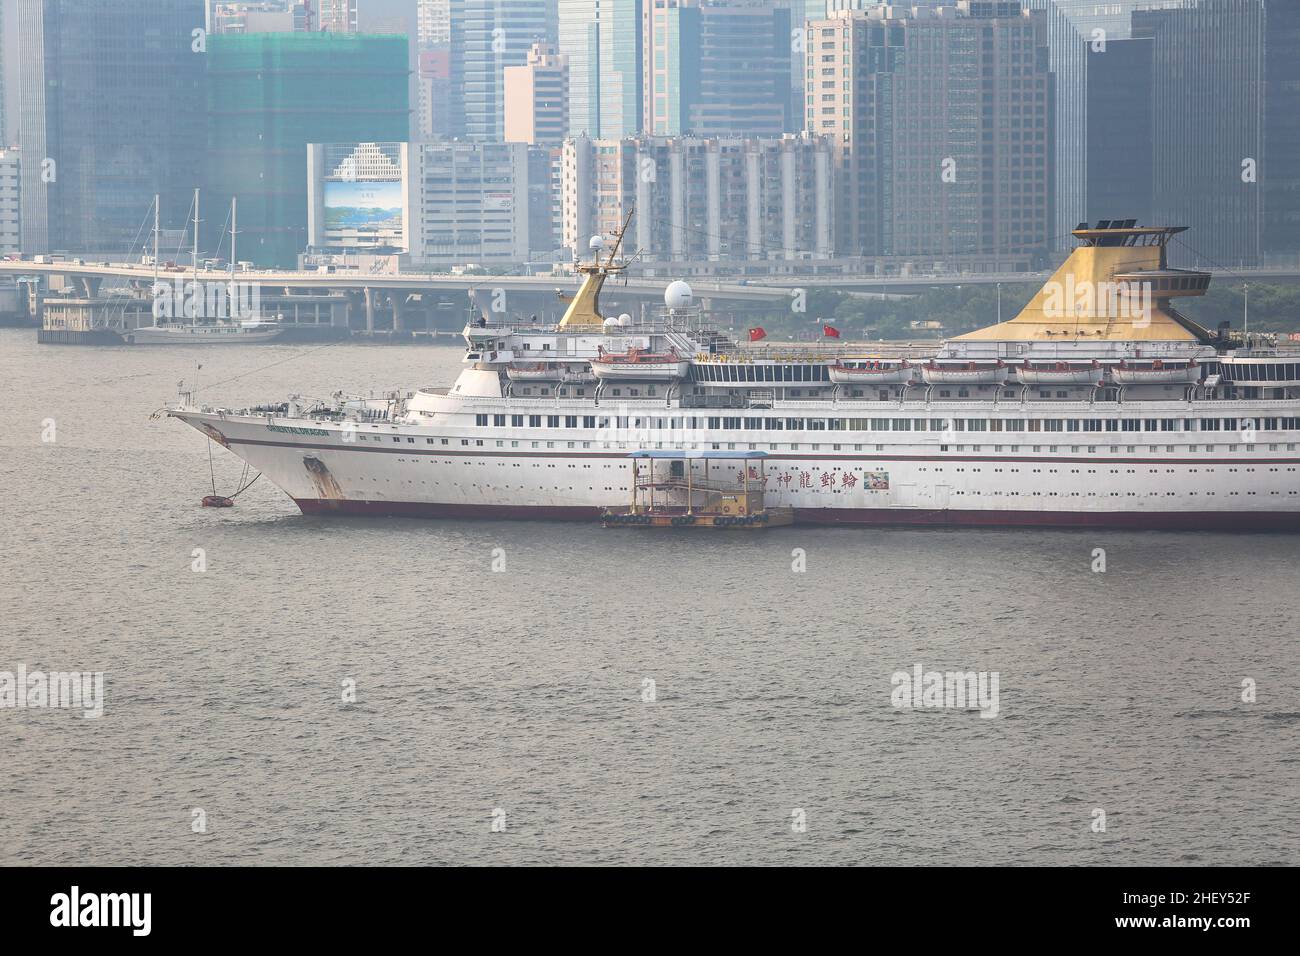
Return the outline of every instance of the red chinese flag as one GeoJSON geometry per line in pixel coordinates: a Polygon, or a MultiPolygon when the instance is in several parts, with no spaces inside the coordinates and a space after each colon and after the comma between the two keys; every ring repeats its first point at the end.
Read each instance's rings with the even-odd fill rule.
{"type": "Polygon", "coordinates": [[[832,326],[824,324],[823,327],[823,334],[828,337],[839,338],[840,336],[840,331],[836,328],[832,326]]]}
{"type": "Polygon", "coordinates": [[[761,327],[753,327],[748,330],[749,340],[752,341],[757,341],[766,337],[766,331],[761,327]]]}

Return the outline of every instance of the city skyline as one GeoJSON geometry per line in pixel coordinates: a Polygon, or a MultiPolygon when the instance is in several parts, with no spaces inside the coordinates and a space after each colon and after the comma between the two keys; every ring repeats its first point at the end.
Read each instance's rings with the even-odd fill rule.
{"type": "MultiPolygon", "coordinates": [[[[266,170],[300,162],[267,134],[275,105],[222,66],[224,45],[239,35],[267,50],[307,31],[360,39],[378,33],[406,35],[406,96],[332,65],[327,45],[303,50],[292,69],[337,80],[298,92],[296,144],[394,140],[391,122],[373,117],[405,115],[407,143],[523,141],[532,150],[514,207],[532,209],[530,256],[564,232],[564,204],[600,203],[597,181],[564,187],[558,147],[571,138],[612,143],[673,138],[758,141],[792,135],[824,141],[834,161],[826,198],[834,211],[832,241],[782,246],[784,257],[890,269],[903,260],[1043,264],[1062,254],[1075,223],[1118,215],[1193,227],[1199,244],[1171,249],[1173,260],[1250,264],[1300,252],[1300,178],[1284,157],[1300,146],[1300,11],[1272,0],[1125,0],[1102,9],[1081,0],[968,0],[885,5],[858,0],[764,3],[691,0],[374,0],[220,2],[139,0],[111,15],[86,0],[0,0],[0,128],[18,188],[0,192],[0,222],[12,222],[17,252],[125,253],[155,192],[164,196],[163,219],[179,229],[195,186],[222,203],[244,188],[251,233],[270,229],[279,239],[250,238],[249,255],[283,266],[305,251],[306,193],[266,206],[266,170]],[[241,155],[263,185],[217,175],[222,154],[241,155]],[[327,101],[340,95],[373,120],[345,123],[327,101]],[[121,108],[143,97],[158,105],[150,111],[121,108]],[[95,181],[122,185],[99,201],[95,181]],[[209,159],[199,164],[195,144],[207,141],[209,159]],[[135,68],[112,68],[124,56],[135,68]]],[[[758,205],[778,209],[807,184],[765,183],[758,205]]],[[[303,173],[278,172],[271,180],[305,190],[303,173]]],[[[580,255],[582,244],[570,239],[562,256],[580,255]]],[[[409,219],[423,215],[417,196],[409,219]]]]}

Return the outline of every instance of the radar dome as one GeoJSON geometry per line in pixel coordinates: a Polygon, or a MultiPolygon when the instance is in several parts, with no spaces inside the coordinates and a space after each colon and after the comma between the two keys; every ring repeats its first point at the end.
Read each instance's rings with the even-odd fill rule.
{"type": "Polygon", "coordinates": [[[607,331],[616,328],[620,325],[620,320],[616,317],[611,316],[604,319],[602,325],[603,329],[607,331]]]}
{"type": "Polygon", "coordinates": [[[618,316],[618,326],[626,327],[631,324],[632,318],[629,313],[623,313],[618,316]]]}
{"type": "Polygon", "coordinates": [[[603,236],[597,235],[590,238],[589,243],[589,249],[593,251],[603,250],[605,246],[605,240],[603,236]]]}
{"type": "Polygon", "coordinates": [[[665,304],[671,309],[682,309],[691,305],[693,298],[692,288],[684,281],[678,280],[671,283],[665,291],[664,298],[665,304]]]}

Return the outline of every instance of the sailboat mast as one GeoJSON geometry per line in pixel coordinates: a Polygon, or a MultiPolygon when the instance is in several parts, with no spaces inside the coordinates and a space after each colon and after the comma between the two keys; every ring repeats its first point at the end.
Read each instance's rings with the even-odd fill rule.
{"type": "Polygon", "coordinates": [[[231,211],[231,247],[230,272],[230,280],[232,284],[232,295],[233,293],[233,284],[235,281],[236,257],[237,217],[237,197],[232,196],[231,211]]]}
{"type": "Polygon", "coordinates": [[[194,278],[194,282],[197,283],[199,244],[199,199],[200,195],[198,187],[194,192],[194,229],[192,259],[194,278]]]}
{"type": "Polygon", "coordinates": [[[155,290],[157,286],[159,275],[159,246],[160,224],[160,194],[155,194],[154,214],[153,259],[153,278],[155,290]]]}

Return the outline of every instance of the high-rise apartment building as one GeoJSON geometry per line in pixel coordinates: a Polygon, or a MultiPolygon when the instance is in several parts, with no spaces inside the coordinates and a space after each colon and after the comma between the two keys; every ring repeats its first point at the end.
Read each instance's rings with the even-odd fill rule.
{"type": "Polygon", "coordinates": [[[437,46],[449,44],[451,24],[450,0],[419,0],[419,41],[421,49],[427,49],[437,46]]]}
{"type": "Polygon", "coordinates": [[[525,65],[508,67],[504,71],[504,140],[510,142],[523,142],[532,145],[559,145],[568,134],[568,59],[557,53],[553,45],[538,43],[532,47],[525,65]]]}
{"type": "Polygon", "coordinates": [[[19,252],[21,247],[20,222],[20,152],[16,149],[0,149],[0,255],[11,255],[19,252]]]}
{"type": "Polygon", "coordinates": [[[417,267],[444,267],[454,265],[486,265],[525,262],[529,256],[528,147],[521,143],[446,142],[421,144],[415,152],[417,205],[413,223],[411,258],[417,267]]]}
{"type": "Polygon", "coordinates": [[[619,138],[634,135],[641,130],[643,97],[642,30],[642,0],[558,0],[559,51],[569,59],[569,130],[598,138],[619,138]]]}
{"type": "Polygon", "coordinates": [[[198,180],[203,148],[206,55],[193,49],[193,31],[205,26],[204,0],[119,0],[110,5],[97,0],[18,0],[15,25],[21,45],[19,68],[19,139],[23,147],[21,195],[24,252],[72,251],[91,254],[124,254],[139,250],[141,224],[148,220],[155,194],[161,194],[164,221],[179,226],[198,180]]]}
{"type": "Polygon", "coordinates": [[[302,0],[255,0],[255,2],[228,2],[211,4],[210,33],[246,33],[291,32],[306,30],[309,22],[307,6],[302,0]]]}
{"type": "Polygon", "coordinates": [[[578,136],[565,143],[562,165],[562,239],[572,255],[585,255],[589,236],[613,234],[635,207],[629,242],[645,265],[659,264],[680,275],[766,262],[829,259],[833,251],[832,152],[823,139],[792,135],[774,138],[647,137],[600,141],[578,136]]]}
{"type": "Polygon", "coordinates": [[[317,27],[320,31],[338,33],[357,33],[357,6],[358,0],[318,0],[317,27]]]}
{"type": "Polygon", "coordinates": [[[505,67],[525,64],[534,42],[552,42],[553,19],[549,13],[553,0],[451,0],[450,11],[450,125],[454,135],[476,141],[499,142],[504,137],[504,71],[505,67]]]}
{"type": "Polygon", "coordinates": [[[1045,252],[1050,234],[1052,187],[1052,91],[1042,17],[1030,15],[1016,0],[972,0],[948,8],[882,5],[861,11],[844,11],[810,24],[806,39],[805,126],[808,132],[834,137],[842,218],[836,246],[840,255],[956,256],[965,254],[1010,255],[1045,252]]]}

